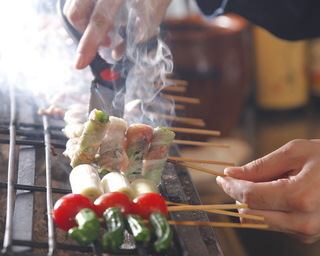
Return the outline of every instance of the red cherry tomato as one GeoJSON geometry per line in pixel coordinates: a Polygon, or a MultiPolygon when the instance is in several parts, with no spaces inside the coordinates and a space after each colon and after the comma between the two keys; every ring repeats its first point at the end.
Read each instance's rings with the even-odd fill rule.
{"type": "Polygon", "coordinates": [[[64,230],[67,231],[71,228],[77,226],[76,222],[75,221],[75,217],[80,210],[85,208],[89,208],[90,209],[95,210],[95,206],[93,204],[88,198],[83,196],[79,194],[67,194],[61,198],[55,203],[53,213],[53,219],[55,223],[59,228],[64,230]]]}
{"type": "Polygon", "coordinates": [[[112,207],[116,207],[120,208],[122,213],[127,214],[131,213],[132,209],[132,203],[128,196],[125,194],[121,192],[111,192],[102,195],[95,200],[94,204],[96,208],[96,211],[99,216],[103,216],[104,211],[109,208],[112,207]]]}
{"type": "Polygon", "coordinates": [[[167,206],[165,201],[161,195],[157,193],[147,193],[140,196],[134,200],[134,213],[140,215],[143,219],[148,219],[151,213],[156,212],[160,212],[167,216],[168,215],[168,211],[167,206]]]}

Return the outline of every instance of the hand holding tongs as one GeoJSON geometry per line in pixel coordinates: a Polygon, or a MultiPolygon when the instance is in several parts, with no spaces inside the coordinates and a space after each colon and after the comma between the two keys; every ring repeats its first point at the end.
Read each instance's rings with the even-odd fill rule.
{"type": "MultiPolygon", "coordinates": [[[[91,69],[94,79],[91,86],[91,91],[89,107],[89,111],[95,108],[101,109],[105,111],[109,114],[121,117],[123,114],[123,103],[117,104],[117,108],[113,103],[113,100],[116,93],[125,88],[126,74],[133,64],[125,58],[118,63],[113,65],[108,63],[97,53],[94,59],[89,65],[91,69]],[[126,71],[124,73],[124,66],[126,71]]],[[[72,25],[64,14],[63,9],[66,0],[58,0],[58,11],[62,19],[63,24],[68,33],[74,40],[77,44],[79,42],[82,36],[72,25]]],[[[137,44],[137,51],[149,52],[157,48],[158,44],[158,39],[156,35],[148,41],[137,44]]],[[[124,30],[120,30],[121,36],[125,39],[126,35],[124,30]]]]}
{"type": "MultiPolygon", "coordinates": [[[[89,112],[95,108],[101,109],[108,112],[108,114],[121,115],[121,109],[119,113],[114,113],[119,111],[114,109],[112,102],[116,91],[118,91],[124,86],[125,80],[121,78],[121,74],[116,65],[109,64],[97,53],[95,57],[89,65],[94,78],[91,85],[91,90],[89,108],[89,112]]],[[[58,0],[58,11],[61,18],[64,26],[66,30],[76,43],[80,43],[79,42],[82,36],[72,25],[64,14],[63,9],[66,0],[58,0]]]]}

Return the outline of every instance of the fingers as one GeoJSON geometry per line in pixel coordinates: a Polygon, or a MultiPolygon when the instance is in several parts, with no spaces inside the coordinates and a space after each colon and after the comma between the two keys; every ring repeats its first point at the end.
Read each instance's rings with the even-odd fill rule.
{"type": "Polygon", "coordinates": [[[95,56],[98,50],[99,46],[103,44],[108,46],[108,39],[108,34],[113,27],[113,21],[116,17],[117,13],[123,2],[123,0],[98,0],[90,18],[89,23],[83,35],[78,47],[78,51],[76,59],[76,68],[81,69],[87,66],[92,60],[95,56]]]}
{"type": "MultiPolygon", "coordinates": [[[[265,218],[265,223],[268,224],[270,230],[282,232],[292,234],[298,238],[305,243],[312,243],[316,241],[320,238],[320,227],[319,223],[318,216],[314,215],[295,213],[291,212],[273,211],[256,210],[246,209],[239,209],[239,213],[246,214],[256,215],[261,216],[265,218]]],[[[250,219],[241,219],[241,223],[259,223],[258,221],[250,219]]]]}
{"type": "Polygon", "coordinates": [[[125,44],[126,43],[122,42],[116,46],[112,52],[112,58],[115,60],[120,60],[123,56],[125,52],[125,44]]]}
{"type": "Polygon", "coordinates": [[[289,200],[288,201],[287,196],[290,190],[290,180],[282,179],[270,182],[259,183],[255,183],[248,181],[234,179],[230,177],[218,177],[217,180],[218,185],[222,187],[224,191],[236,200],[246,204],[248,204],[249,208],[263,210],[274,210],[287,211],[291,209],[290,205],[288,204],[289,200]]]}
{"type": "MultiPolygon", "coordinates": [[[[270,230],[275,231],[283,232],[291,234],[294,234],[295,232],[290,225],[291,223],[287,220],[291,217],[289,213],[278,211],[268,211],[260,210],[242,209],[238,209],[239,213],[244,214],[256,215],[259,216],[264,217],[264,222],[268,225],[270,230]]],[[[254,220],[250,219],[242,218],[240,223],[261,223],[261,221],[254,220]]]]}
{"type": "Polygon", "coordinates": [[[63,11],[66,16],[70,22],[79,32],[83,32],[88,24],[94,5],[94,0],[68,0],[65,5],[63,11]]]}
{"type": "Polygon", "coordinates": [[[305,144],[310,143],[309,141],[301,140],[295,140],[288,143],[282,147],[273,152],[242,167],[230,167],[225,169],[225,174],[234,178],[258,182],[269,181],[280,177],[300,166],[302,166],[301,161],[303,161],[306,154],[308,153],[302,150],[307,150],[305,144]]]}

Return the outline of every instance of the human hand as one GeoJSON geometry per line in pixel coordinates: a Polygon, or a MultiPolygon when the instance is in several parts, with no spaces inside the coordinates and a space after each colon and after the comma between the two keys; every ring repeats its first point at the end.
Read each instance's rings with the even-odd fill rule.
{"type": "MultiPolygon", "coordinates": [[[[75,64],[76,68],[81,69],[89,65],[95,56],[100,46],[110,47],[111,39],[108,34],[114,27],[114,22],[121,8],[128,0],[67,0],[67,1],[64,7],[64,13],[72,24],[78,31],[84,33],[80,42],[79,42],[75,64]]],[[[158,33],[159,26],[171,1],[172,0],[131,0],[132,5],[130,6],[136,10],[136,18],[133,25],[134,30],[138,33],[135,34],[137,42],[143,42],[147,40],[158,33]]],[[[114,55],[116,59],[123,51],[123,44],[120,44],[114,48],[113,56],[114,55]]]]}
{"type": "MultiPolygon", "coordinates": [[[[320,239],[320,140],[295,140],[288,143],[272,153],[241,167],[234,167],[226,168],[224,172],[228,177],[218,177],[217,182],[223,189],[228,194],[239,202],[247,204],[250,209],[241,209],[239,212],[259,215],[264,217],[271,230],[293,234],[306,243],[312,243],[320,239]]],[[[242,219],[241,222],[253,222],[246,219],[242,219]]]]}

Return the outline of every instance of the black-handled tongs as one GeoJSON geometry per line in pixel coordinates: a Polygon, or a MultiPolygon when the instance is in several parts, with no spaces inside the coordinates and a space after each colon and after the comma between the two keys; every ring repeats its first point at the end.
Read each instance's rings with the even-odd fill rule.
{"type": "MultiPolygon", "coordinates": [[[[121,65],[115,65],[107,63],[101,56],[97,53],[95,57],[89,65],[94,78],[91,85],[91,90],[89,106],[89,112],[95,108],[101,109],[113,115],[120,116],[122,115],[123,110],[119,109],[115,109],[113,102],[114,97],[115,93],[123,88],[125,83],[125,79],[121,75],[121,65]]],[[[58,0],[58,12],[61,18],[63,24],[66,30],[76,43],[80,43],[79,42],[82,36],[82,34],[76,30],[65,15],[63,10],[66,0],[58,0]]]]}

